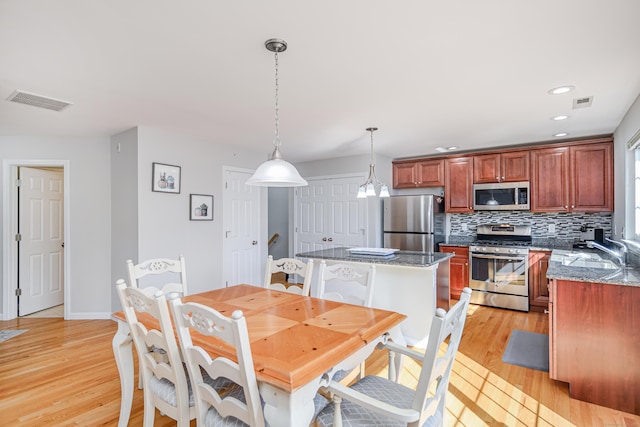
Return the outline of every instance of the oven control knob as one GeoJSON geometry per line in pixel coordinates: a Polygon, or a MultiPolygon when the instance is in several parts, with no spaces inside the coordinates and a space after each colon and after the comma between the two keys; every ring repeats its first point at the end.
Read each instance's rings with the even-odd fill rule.
{"type": "Polygon", "coordinates": [[[495,253],[496,252],[499,252],[500,250],[500,248],[494,248],[495,253]]]}

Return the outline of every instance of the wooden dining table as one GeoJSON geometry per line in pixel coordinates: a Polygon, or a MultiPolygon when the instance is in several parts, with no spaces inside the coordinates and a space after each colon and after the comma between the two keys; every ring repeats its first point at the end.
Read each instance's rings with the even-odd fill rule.
{"type": "MultiPolygon", "coordinates": [[[[213,308],[229,317],[234,310],[242,310],[246,318],[253,360],[261,396],[264,402],[264,413],[266,421],[273,427],[296,427],[307,426],[311,423],[314,413],[314,398],[319,388],[327,384],[336,371],[356,367],[371,354],[378,343],[386,339],[386,333],[404,320],[407,316],[395,312],[309,297],[242,284],[183,297],[183,302],[197,302],[213,308]]],[[[125,427],[128,423],[133,399],[134,377],[134,365],[130,332],[123,312],[117,312],[111,316],[119,324],[112,345],[121,380],[122,395],[119,426],[125,427]]],[[[201,346],[213,355],[219,355],[224,351],[215,338],[194,334],[193,338],[194,344],[201,346]]],[[[140,321],[148,327],[157,327],[157,323],[150,317],[141,316],[140,321]]]]}

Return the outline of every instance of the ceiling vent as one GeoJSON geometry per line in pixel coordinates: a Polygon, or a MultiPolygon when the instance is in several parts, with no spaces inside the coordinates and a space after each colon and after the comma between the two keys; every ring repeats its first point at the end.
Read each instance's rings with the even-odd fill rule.
{"type": "Polygon", "coordinates": [[[575,109],[591,107],[593,99],[593,96],[589,96],[591,97],[575,98],[573,100],[573,109],[575,109]]]}
{"type": "Polygon", "coordinates": [[[6,99],[9,101],[24,104],[56,111],[60,111],[71,105],[71,103],[25,92],[16,90],[6,99]]]}

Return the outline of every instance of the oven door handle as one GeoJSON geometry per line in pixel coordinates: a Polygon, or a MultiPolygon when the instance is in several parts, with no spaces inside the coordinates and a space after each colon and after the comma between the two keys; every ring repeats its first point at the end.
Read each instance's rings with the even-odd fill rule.
{"type": "Polygon", "coordinates": [[[508,256],[486,255],[481,255],[471,254],[470,256],[473,258],[487,259],[494,260],[513,260],[524,261],[528,258],[521,256],[508,256]]]}

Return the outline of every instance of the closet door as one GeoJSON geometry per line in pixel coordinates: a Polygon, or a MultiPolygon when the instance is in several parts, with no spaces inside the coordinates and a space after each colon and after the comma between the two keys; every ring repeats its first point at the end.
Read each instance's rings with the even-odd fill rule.
{"type": "Polygon", "coordinates": [[[294,219],[294,241],[295,253],[312,251],[336,247],[355,247],[364,246],[366,241],[367,219],[367,199],[356,199],[358,188],[362,181],[362,177],[337,177],[331,178],[308,179],[309,186],[297,188],[295,192],[294,203],[295,208],[294,219]]]}

